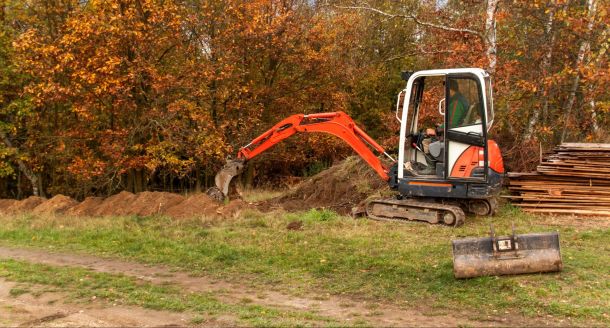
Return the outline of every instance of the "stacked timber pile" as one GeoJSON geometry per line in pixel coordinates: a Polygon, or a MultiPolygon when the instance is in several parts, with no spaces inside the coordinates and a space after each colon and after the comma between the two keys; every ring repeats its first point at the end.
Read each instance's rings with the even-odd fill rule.
{"type": "Polygon", "coordinates": [[[537,168],[536,172],[526,173],[508,172],[509,182],[509,189],[513,195],[507,197],[514,200],[515,205],[522,207],[526,212],[606,216],[610,218],[610,144],[576,143],[564,143],[554,149],[552,153],[546,156],[537,168]]]}

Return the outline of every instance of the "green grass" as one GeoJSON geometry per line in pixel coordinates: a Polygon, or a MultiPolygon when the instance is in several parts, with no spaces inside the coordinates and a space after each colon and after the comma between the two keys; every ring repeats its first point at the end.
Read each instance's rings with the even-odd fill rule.
{"type": "Polygon", "coordinates": [[[15,287],[10,289],[9,294],[14,297],[20,296],[21,295],[26,294],[31,292],[29,288],[19,287],[15,287]]]}
{"type": "MultiPolygon", "coordinates": [[[[95,272],[84,268],[68,267],[57,267],[12,260],[0,260],[0,277],[23,284],[50,286],[69,293],[73,301],[85,301],[93,298],[110,303],[142,306],[151,309],[176,311],[180,312],[187,311],[197,313],[193,318],[191,323],[199,324],[220,315],[226,315],[235,316],[239,323],[251,326],[283,326],[332,324],[331,321],[306,312],[297,312],[283,311],[255,305],[229,304],[219,301],[210,294],[202,293],[186,293],[176,286],[170,285],[157,285],[140,281],[132,277],[95,272]]],[[[29,288],[22,286],[11,290],[10,294],[14,297],[30,292],[29,288]]]]}
{"type": "Polygon", "coordinates": [[[161,217],[147,218],[123,217],[93,219],[27,216],[0,218],[0,239],[4,244],[56,248],[132,259],[148,263],[163,263],[196,273],[206,274],[236,281],[248,281],[255,285],[288,287],[302,291],[316,290],[322,293],[343,294],[399,304],[427,304],[440,310],[462,308],[481,317],[494,314],[494,310],[516,312],[531,316],[552,316],[609,324],[608,309],[610,305],[610,255],[608,247],[610,229],[589,229],[559,228],[564,266],[562,273],[525,275],[506,277],[484,277],[466,280],[453,279],[450,240],[461,237],[487,235],[492,219],[498,234],[508,234],[514,221],[518,232],[548,231],[556,229],[538,224],[538,219],[507,205],[496,218],[469,218],[465,226],[457,229],[418,223],[381,223],[363,219],[356,220],[338,215],[330,211],[312,211],[294,214],[263,214],[246,211],[239,219],[217,220],[188,220],[176,221],[161,217]],[[286,230],[286,224],[296,220],[304,221],[303,231],[286,230]]]}

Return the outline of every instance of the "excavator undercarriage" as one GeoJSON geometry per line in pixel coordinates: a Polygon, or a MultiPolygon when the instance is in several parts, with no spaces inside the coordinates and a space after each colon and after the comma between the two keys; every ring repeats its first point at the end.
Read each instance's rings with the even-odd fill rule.
{"type": "Polygon", "coordinates": [[[455,227],[461,226],[465,221],[465,213],[459,206],[411,199],[374,199],[366,202],[365,207],[366,216],[374,220],[389,221],[424,221],[433,224],[442,224],[455,227]]]}

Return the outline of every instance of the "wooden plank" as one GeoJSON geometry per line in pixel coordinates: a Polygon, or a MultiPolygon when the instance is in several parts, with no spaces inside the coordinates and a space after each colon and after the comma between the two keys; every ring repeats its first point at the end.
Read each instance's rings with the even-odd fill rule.
{"type": "Polygon", "coordinates": [[[563,143],[558,146],[558,148],[563,148],[563,149],[567,148],[582,149],[600,149],[610,151],[610,144],[606,143],[563,143]]]}
{"type": "Polygon", "coordinates": [[[536,213],[571,214],[585,215],[610,216],[610,144],[570,143],[565,143],[558,146],[550,153],[546,154],[534,172],[510,172],[506,175],[509,179],[508,188],[514,194],[503,197],[514,201],[515,205],[521,207],[524,211],[536,213]]]}
{"type": "Polygon", "coordinates": [[[597,174],[602,172],[606,173],[610,172],[610,168],[598,168],[578,166],[563,167],[559,166],[549,165],[539,165],[536,170],[540,173],[544,173],[540,170],[544,170],[545,172],[555,170],[555,171],[570,172],[586,172],[588,176],[593,176],[597,174]]]}
{"type": "Polygon", "coordinates": [[[549,186],[541,185],[539,186],[508,186],[509,190],[522,192],[533,191],[531,192],[540,191],[545,191],[548,193],[557,192],[561,192],[567,194],[589,194],[587,193],[604,195],[605,194],[610,194],[610,188],[606,187],[572,186],[549,186]]]}
{"type": "Polygon", "coordinates": [[[565,214],[588,215],[592,215],[606,217],[610,217],[610,211],[598,210],[575,210],[555,209],[523,209],[527,212],[538,213],[546,213],[565,214]]]}
{"type": "Polygon", "coordinates": [[[610,209],[610,199],[606,198],[606,199],[599,200],[594,198],[586,199],[562,198],[551,198],[524,196],[507,196],[504,198],[513,199],[519,199],[523,202],[550,203],[561,203],[580,204],[578,205],[585,204],[589,204],[602,206],[606,206],[610,209]]]}
{"type": "Polygon", "coordinates": [[[518,206],[524,208],[528,207],[535,208],[555,208],[572,209],[576,210],[580,209],[595,210],[608,210],[609,206],[602,206],[582,204],[578,204],[578,206],[570,204],[560,204],[540,203],[519,203],[518,206]]]}
{"type": "Polygon", "coordinates": [[[573,172],[550,171],[544,171],[540,173],[542,173],[550,175],[573,176],[572,177],[576,176],[581,177],[586,177],[590,178],[591,177],[601,179],[606,179],[610,181],[610,176],[607,174],[597,174],[588,172],[581,172],[577,173],[573,172]]]}
{"type": "Polygon", "coordinates": [[[586,178],[573,178],[567,180],[549,179],[545,180],[541,179],[535,179],[527,180],[513,179],[509,180],[509,183],[514,184],[530,184],[535,185],[544,183],[544,184],[567,185],[589,185],[610,186],[610,181],[606,180],[594,180],[586,178]]]}

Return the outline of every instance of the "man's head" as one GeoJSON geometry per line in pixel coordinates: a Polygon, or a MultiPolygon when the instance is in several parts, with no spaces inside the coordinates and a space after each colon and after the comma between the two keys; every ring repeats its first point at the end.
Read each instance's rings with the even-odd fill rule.
{"type": "Polygon", "coordinates": [[[450,93],[453,94],[459,92],[459,85],[457,81],[458,80],[450,79],[448,80],[450,93]]]}

